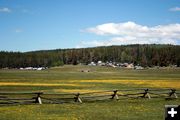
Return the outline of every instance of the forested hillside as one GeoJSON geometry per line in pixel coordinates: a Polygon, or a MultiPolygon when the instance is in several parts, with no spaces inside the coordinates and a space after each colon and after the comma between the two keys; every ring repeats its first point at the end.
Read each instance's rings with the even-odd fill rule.
{"type": "Polygon", "coordinates": [[[91,62],[92,61],[96,62],[100,60],[104,62],[109,61],[123,63],[125,62],[130,63],[139,64],[143,66],[164,66],[175,65],[180,66],[180,46],[178,45],[158,45],[152,44],[154,45],[135,45],[113,46],[88,48],[72,49],[67,49],[45,50],[40,51],[24,52],[11,52],[1,51],[0,54],[0,68],[11,68],[30,67],[28,66],[35,67],[48,67],[57,66],[65,64],[72,64],[77,65],[75,64],[82,63],[87,64],[91,62]]]}

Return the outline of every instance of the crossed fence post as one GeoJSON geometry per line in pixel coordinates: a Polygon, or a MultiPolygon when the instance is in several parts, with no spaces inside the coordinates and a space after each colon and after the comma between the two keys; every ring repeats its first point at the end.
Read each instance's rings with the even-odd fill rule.
{"type": "Polygon", "coordinates": [[[35,103],[43,104],[42,103],[41,96],[40,95],[44,93],[40,92],[38,93],[34,93],[38,96],[33,98],[35,98],[35,103]]]}
{"type": "Polygon", "coordinates": [[[149,93],[149,89],[144,89],[144,92],[142,97],[144,97],[144,98],[148,97],[148,99],[151,99],[151,97],[149,93]]]}
{"type": "Polygon", "coordinates": [[[112,96],[111,99],[115,99],[118,100],[119,99],[118,94],[117,95],[118,90],[114,90],[112,95],[110,96],[112,96]]]}
{"type": "Polygon", "coordinates": [[[74,99],[75,101],[76,102],[82,103],[82,101],[80,97],[80,93],[78,93],[76,94],[75,95],[74,99]]]}
{"type": "Polygon", "coordinates": [[[169,89],[172,91],[169,93],[169,97],[175,96],[174,97],[174,98],[178,98],[177,94],[176,93],[176,89],[169,89]]]}

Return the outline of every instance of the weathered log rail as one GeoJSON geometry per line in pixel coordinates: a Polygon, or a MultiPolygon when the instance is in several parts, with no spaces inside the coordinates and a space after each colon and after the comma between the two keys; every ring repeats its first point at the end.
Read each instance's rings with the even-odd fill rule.
{"type": "Polygon", "coordinates": [[[149,89],[145,88],[147,89],[130,89],[124,90],[126,89],[119,90],[99,91],[95,92],[81,93],[64,93],[66,94],[55,93],[35,92],[27,92],[29,93],[21,92],[0,92],[0,104],[44,104],[50,103],[54,104],[69,103],[76,102],[80,103],[84,102],[102,100],[112,100],[135,99],[144,98],[148,99],[159,98],[163,98],[167,100],[174,99],[178,99],[178,97],[180,94],[180,90],[172,89],[149,89]]]}

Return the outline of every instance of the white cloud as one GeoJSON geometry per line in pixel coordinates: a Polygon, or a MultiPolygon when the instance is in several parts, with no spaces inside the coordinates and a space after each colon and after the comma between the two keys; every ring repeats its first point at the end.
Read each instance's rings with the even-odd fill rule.
{"type": "Polygon", "coordinates": [[[112,45],[110,41],[109,40],[105,41],[91,40],[93,41],[81,41],[79,45],[76,46],[76,48],[90,47],[99,46],[107,46],[112,45]]]}
{"type": "Polygon", "coordinates": [[[172,8],[168,9],[171,11],[180,11],[180,7],[174,7],[172,8]]]}
{"type": "Polygon", "coordinates": [[[146,26],[142,26],[130,21],[129,22],[121,23],[108,23],[96,26],[96,27],[86,29],[87,32],[94,33],[100,35],[123,35],[127,34],[129,35],[134,33],[134,32],[138,33],[136,32],[144,32],[148,31],[148,27],[146,26]]]}
{"type": "Polygon", "coordinates": [[[24,31],[21,29],[15,29],[16,34],[17,33],[20,33],[24,31]]]}
{"type": "Polygon", "coordinates": [[[108,23],[100,25],[95,26],[97,27],[88,28],[84,31],[91,33],[102,36],[108,36],[112,38],[105,40],[82,41],[79,46],[99,46],[114,45],[133,44],[177,44],[180,39],[180,24],[175,24],[161,25],[150,27],[142,25],[137,24],[133,22],[129,21],[130,22],[118,23],[108,23]]]}
{"type": "Polygon", "coordinates": [[[3,12],[10,13],[11,11],[9,8],[5,7],[1,8],[0,7],[0,12],[3,12]]]}

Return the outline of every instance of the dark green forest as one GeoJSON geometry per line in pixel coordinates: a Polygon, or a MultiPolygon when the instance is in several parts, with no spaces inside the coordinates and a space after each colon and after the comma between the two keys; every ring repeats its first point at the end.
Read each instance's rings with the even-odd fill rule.
{"type": "Polygon", "coordinates": [[[133,63],[136,65],[138,64],[142,66],[150,66],[148,67],[157,66],[164,66],[175,65],[180,66],[180,46],[178,45],[158,45],[154,44],[148,45],[141,45],[135,44],[137,45],[133,45],[111,46],[106,46],[89,48],[71,49],[66,49],[44,50],[39,51],[23,52],[13,52],[1,51],[0,54],[0,68],[11,68],[30,67],[28,66],[35,67],[48,67],[59,66],[65,64],[72,64],[76,65],[80,63],[87,64],[91,62],[92,61],[96,62],[100,60],[101,61],[105,62],[109,61],[121,63],[127,62],[128,63],[133,63]]]}

